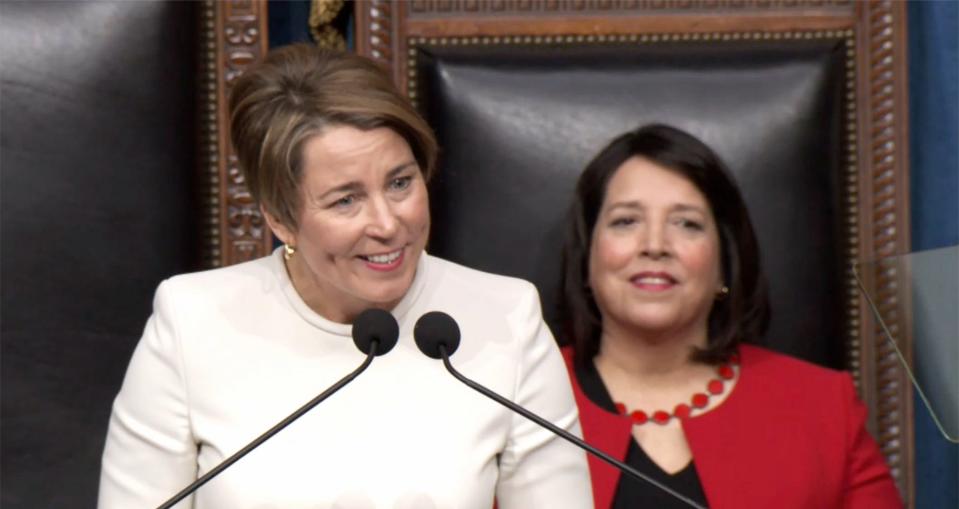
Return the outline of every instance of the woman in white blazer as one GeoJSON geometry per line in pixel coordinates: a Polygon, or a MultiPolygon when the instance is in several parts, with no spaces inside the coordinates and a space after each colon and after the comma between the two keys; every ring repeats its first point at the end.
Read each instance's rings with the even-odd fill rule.
{"type": "Polygon", "coordinates": [[[215,508],[491,508],[495,499],[500,508],[583,508],[592,506],[585,453],[451,378],[440,363],[421,354],[412,340],[413,323],[427,311],[442,310],[457,319],[464,338],[452,361],[463,373],[573,433],[580,434],[576,408],[561,357],[541,316],[538,294],[529,282],[475,271],[425,254],[430,218],[426,184],[433,171],[437,145],[429,128],[376,65],[358,56],[301,45],[278,49],[236,81],[231,97],[231,133],[245,180],[275,236],[285,244],[269,256],[235,266],[171,278],[158,287],[151,315],[113,408],[103,460],[98,507],[105,509],[157,506],[362,363],[365,357],[351,341],[351,322],[368,307],[388,310],[400,323],[399,343],[347,386],[222,473],[176,507],[215,508]]]}

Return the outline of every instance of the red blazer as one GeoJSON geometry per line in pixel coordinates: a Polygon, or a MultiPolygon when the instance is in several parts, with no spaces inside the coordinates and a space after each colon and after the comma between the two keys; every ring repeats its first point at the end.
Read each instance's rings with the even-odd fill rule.
{"type": "MultiPolygon", "coordinates": [[[[709,412],[683,421],[683,426],[710,509],[741,508],[817,509],[838,508],[882,509],[902,507],[901,499],[878,447],[865,428],[866,409],[856,396],[851,378],[847,373],[834,371],[753,346],[743,345],[740,349],[741,367],[739,380],[725,401],[709,412]]],[[[605,411],[586,398],[574,374],[572,348],[562,349],[572,381],[585,441],[621,460],[625,458],[631,438],[631,424],[628,418],[605,411]]],[[[596,508],[610,508],[620,476],[619,470],[590,455],[589,462],[596,508]]]]}

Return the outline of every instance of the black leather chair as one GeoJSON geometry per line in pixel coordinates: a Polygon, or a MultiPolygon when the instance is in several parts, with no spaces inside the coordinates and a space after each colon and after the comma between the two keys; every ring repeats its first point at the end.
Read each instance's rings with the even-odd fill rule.
{"type": "Polygon", "coordinates": [[[147,2],[4,2],[0,16],[0,46],[3,57],[0,219],[2,274],[2,453],[3,487],[0,506],[11,509],[95,506],[101,457],[111,405],[150,310],[153,292],[161,279],[198,268],[200,259],[195,197],[196,54],[198,38],[191,32],[177,32],[195,23],[198,4],[147,2]]]}
{"type": "MultiPolygon", "coordinates": [[[[895,356],[868,316],[852,275],[853,263],[908,249],[908,163],[906,153],[904,7],[898,3],[801,0],[787,2],[627,1],[424,0],[407,2],[372,0],[356,3],[356,50],[385,66],[435,127],[441,146],[440,169],[432,184],[433,234],[428,249],[435,254],[482,269],[531,279],[541,291],[547,320],[557,333],[561,319],[557,312],[560,253],[566,211],[577,176],[590,158],[613,136],[644,123],[663,122],[691,131],[715,148],[732,169],[744,193],[759,235],[774,308],[768,347],[852,373],[870,410],[870,428],[882,447],[905,500],[912,504],[912,393],[895,356]]],[[[908,351],[908,316],[896,314],[896,274],[875,274],[883,288],[887,318],[896,323],[899,345],[908,351]]]]}

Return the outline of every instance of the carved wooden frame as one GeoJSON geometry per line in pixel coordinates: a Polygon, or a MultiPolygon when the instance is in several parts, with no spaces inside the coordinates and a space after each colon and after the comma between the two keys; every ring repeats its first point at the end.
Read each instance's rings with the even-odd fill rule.
{"type": "MultiPolygon", "coordinates": [[[[846,129],[849,133],[844,176],[845,242],[842,250],[849,261],[843,282],[846,317],[848,367],[870,412],[869,429],[878,440],[906,504],[914,506],[914,475],[912,391],[907,378],[857,290],[852,264],[909,250],[908,155],[907,150],[906,15],[903,1],[803,0],[537,0],[357,0],[356,5],[356,51],[376,61],[389,70],[398,84],[415,102],[415,68],[409,63],[418,46],[445,44],[534,44],[540,42],[590,42],[642,40],[717,40],[757,38],[843,37],[847,43],[846,129]]],[[[879,307],[904,352],[910,352],[909,317],[899,301],[895,271],[885,270],[872,274],[880,290],[879,307]]]]}
{"type": "MultiPolygon", "coordinates": [[[[199,139],[202,266],[208,268],[231,265],[263,256],[272,250],[274,240],[262,214],[248,190],[230,141],[228,99],[233,82],[247,67],[261,58],[268,50],[267,0],[205,0],[201,3],[199,95],[200,125],[199,139]]],[[[345,45],[344,37],[329,24],[344,5],[344,0],[314,0],[311,6],[310,27],[320,46],[339,48],[345,45]]]]}
{"type": "Polygon", "coordinates": [[[262,57],[268,49],[266,0],[206,0],[201,3],[200,70],[200,102],[199,106],[200,126],[200,191],[203,257],[203,265],[209,268],[233,264],[263,256],[272,250],[272,236],[258,207],[247,188],[230,141],[228,99],[233,82],[247,67],[262,57]]]}

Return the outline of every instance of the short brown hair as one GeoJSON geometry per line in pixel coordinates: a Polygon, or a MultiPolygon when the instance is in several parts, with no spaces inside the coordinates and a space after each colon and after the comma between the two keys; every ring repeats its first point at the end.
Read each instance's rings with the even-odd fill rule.
{"type": "Polygon", "coordinates": [[[726,297],[715,301],[709,315],[707,346],[691,353],[692,360],[709,364],[727,362],[740,342],[757,342],[769,327],[770,309],[766,281],[761,265],[759,247],[745,203],[735,182],[719,156],[703,142],[688,133],[667,125],[651,124],[623,134],[612,141],[589,163],[579,179],[568,225],[563,254],[563,311],[567,319],[566,328],[572,342],[577,363],[589,363],[598,352],[601,333],[601,313],[588,286],[589,255],[593,232],[611,179],[624,162],[634,157],[640,157],[674,172],[691,182],[706,198],[718,226],[723,282],[730,290],[726,297]]]}
{"type": "Polygon", "coordinates": [[[254,198],[272,215],[285,225],[295,229],[297,212],[301,206],[299,188],[302,175],[302,153],[304,142],[331,126],[349,126],[364,130],[388,127],[403,137],[409,145],[424,176],[428,181],[433,172],[438,145],[429,126],[398,91],[387,74],[378,66],[366,58],[346,52],[322,49],[308,44],[296,44],[272,51],[263,60],[249,69],[236,81],[230,97],[231,137],[247,184],[254,198]]]}

